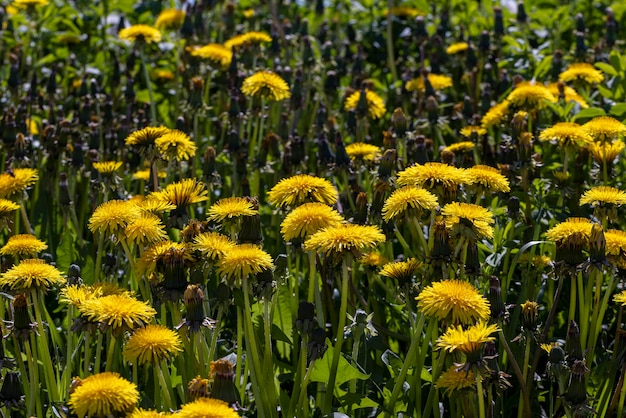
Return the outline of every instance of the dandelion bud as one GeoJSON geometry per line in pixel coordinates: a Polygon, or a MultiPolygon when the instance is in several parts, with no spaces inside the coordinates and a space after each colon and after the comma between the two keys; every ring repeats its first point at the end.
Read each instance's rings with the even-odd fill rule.
{"type": "Polygon", "coordinates": [[[198,376],[191,380],[188,385],[188,391],[190,396],[190,400],[193,401],[199,398],[208,398],[212,395],[209,390],[209,383],[208,379],[204,379],[198,376]]]}
{"type": "Polygon", "coordinates": [[[568,361],[571,363],[576,360],[583,360],[583,353],[580,338],[580,331],[579,327],[575,321],[571,320],[569,324],[566,341],[565,347],[565,351],[568,357],[568,361]]]}
{"type": "Polygon", "coordinates": [[[517,11],[516,18],[517,22],[521,24],[526,23],[528,16],[525,10],[525,7],[523,1],[519,1],[517,5],[517,11]]]}
{"type": "Polygon", "coordinates": [[[537,331],[539,306],[536,302],[527,300],[525,303],[521,304],[522,314],[522,325],[525,331],[532,332],[537,331]]]}
{"type": "Polygon", "coordinates": [[[300,302],[298,309],[298,315],[295,321],[295,326],[298,331],[302,334],[308,334],[318,325],[315,319],[315,306],[313,303],[305,302],[300,302]]]}
{"type": "Polygon", "coordinates": [[[586,30],[584,19],[584,17],[582,13],[577,13],[575,17],[576,26],[576,30],[580,32],[585,32],[586,30]]]}
{"type": "Polygon", "coordinates": [[[67,285],[82,285],[81,270],[79,266],[75,264],[71,264],[69,267],[67,277],[68,281],[67,285]]]}
{"type": "Polygon", "coordinates": [[[391,187],[386,180],[379,179],[374,186],[374,192],[370,209],[370,212],[372,216],[376,217],[380,216],[384,203],[389,192],[391,187]]]}
{"type": "Polygon", "coordinates": [[[29,338],[29,333],[34,330],[37,324],[32,321],[28,308],[28,299],[26,294],[17,294],[13,301],[13,332],[15,332],[19,338],[25,339],[29,338]]]}
{"type": "Polygon", "coordinates": [[[322,358],[327,348],[326,343],[326,333],[324,329],[320,327],[316,327],[311,333],[308,348],[308,357],[309,363],[316,359],[322,358]]]}
{"type": "Polygon", "coordinates": [[[571,367],[569,385],[564,399],[571,405],[576,406],[583,404],[587,399],[587,395],[586,380],[585,375],[589,371],[582,360],[575,360],[571,367]]]}
{"type": "Polygon", "coordinates": [[[384,153],[380,159],[380,163],[378,173],[379,178],[384,180],[389,178],[392,175],[396,165],[397,153],[397,149],[387,149],[384,153]]]}
{"type": "Polygon", "coordinates": [[[318,149],[317,154],[318,163],[327,165],[334,162],[335,156],[331,148],[327,138],[325,134],[321,134],[323,135],[317,140],[318,149]]]}
{"type": "Polygon", "coordinates": [[[589,241],[590,243],[590,249],[589,253],[591,262],[594,263],[603,263],[606,259],[605,248],[606,250],[606,241],[603,230],[602,226],[593,222],[589,241]]]}
{"type": "Polygon", "coordinates": [[[4,377],[4,381],[0,390],[0,399],[7,409],[18,408],[23,407],[25,399],[19,374],[18,372],[8,371],[4,377]]]}
{"type": "Polygon", "coordinates": [[[606,18],[606,39],[608,47],[612,47],[615,43],[617,36],[617,24],[615,20],[613,9],[609,7],[605,8],[606,18]]]}
{"type": "Polygon", "coordinates": [[[582,57],[586,54],[587,48],[585,42],[584,36],[584,32],[576,31],[575,34],[575,46],[576,44],[575,52],[576,56],[581,57],[582,57]]]}
{"type": "Polygon", "coordinates": [[[437,100],[434,95],[432,95],[427,97],[426,101],[425,108],[428,114],[428,119],[431,124],[436,124],[439,117],[439,105],[437,100]]]}
{"type": "Polygon", "coordinates": [[[170,247],[165,253],[157,262],[157,270],[163,274],[163,280],[161,284],[164,290],[166,299],[169,300],[175,301],[179,300],[187,286],[187,276],[185,266],[185,249],[170,247]]]}
{"type": "Polygon", "coordinates": [[[465,267],[466,271],[470,274],[479,274],[481,269],[478,251],[477,242],[473,240],[469,240],[467,250],[467,254],[465,262],[465,267]]]}
{"type": "Polygon", "coordinates": [[[367,222],[368,208],[368,196],[366,192],[358,192],[356,199],[356,212],[354,215],[354,223],[359,224],[364,224],[367,222]]]}
{"type": "Polygon", "coordinates": [[[513,220],[515,220],[518,218],[520,210],[520,203],[519,199],[515,196],[511,196],[508,200],[507,205],[507,213],[509,218],[513,220]]]}
{"type": "Polygon", "coordinates": [[[518,160],[522,162],[526,162],[530,160],[533,152],[533,135],[529,132],[522,132],[518,139],[519,143],[518,144],[518,160]]]}
{"type": "Polygon", "coordinates": [[[415,33],[416,37],[421,38],[428,38],[429,35],[427,31],[425,21],[423,16],[420,15],[416,17],[415,22],[415,33]]]}
{"type": "Polygon", "coordinates": [[[431,257],[436,258],[445,258],[450,256],[452,252],[450,246],[450,242],[449,235],[443,220],[439,220],[434,223],[432,234],[433,232],[434,240],[433,248],[431,253],[431,257]]]}
{"type": "Polygon", "coordinates": [[[471,43],[469,43],[468,48],[466,51],[465,55],[466,59],[465,61],[466,67],[470,70],[474,69],[477,65],[478,61],[475,51],[471,43]]]}
{"type": "Polygon", "coordinates": [[[335,135],[335,162],[336,166],[341,167],[347,167],[351,165],[351,160],[345,148],[345,144],[344,143],[341,135],[338,130],[335,135]]]}
{"type": "Polygon", "coordinates": [[[399,137],[403,137],[405,135],[407,128],[407,120],[406,116],[401,108],[396,108],[393,113],[391,117],[391,121],[394,131],[399,137]]]}
{"type": "Polygon", "coordinates": [[[564,349],[557,345],[550,350],[548,357],[548,361],[553,364],[559,364],[564,361],[565,357],[565,354],[564,349]]]}
{"type": "Polygon", "coordinates": [[[497,6],[493,8],[494,14],[494,33],[495,33],[497,37],[503,36],[504,34],[504,26],[502,9],[497,6]]]}
{"type": "Polygon", "coordinates": [[[238,402],[237,390],[234,381],[235,379],[234,366],[232,362],[226,359],[219,359],[219,360],[211,362],[210,367],[211,371],[210,372],[213,382],[210,394],[212,398],[221,400],[232,406],[234,404],[238,402]]]}
{"type": "Polygon", "coordinates": [[[479,50],[484,53],[488,52],[490,48],[490,36],[488,31],[487,30],[483,30],[480,36],[478,46],[479,46],[479,50]]]}
{"type": "Polygon", "coordinates": [[[504,316],[506,312],[506,310],[503,299],[502,299],[500,282],[497,276],[490,276],[490,283],[489,292],[487,298],[490,304],[491,318],[497,320],[504,316]]]}
{"type": "MultiPolygon", "coordinates": [[[[242,218],[241,229],[237,236],[237,241],[239,244],[246,243],[256,244],[258,245],[262,243],[263,239],[261,229],[260,216],[258,213],[251,216],[245,216],[242,218]]],[[[252,208],[258,212],[259,205],[258,198],[254,197],[253,198],[247,197],[245,198],[252,204],[252,208]]]]}

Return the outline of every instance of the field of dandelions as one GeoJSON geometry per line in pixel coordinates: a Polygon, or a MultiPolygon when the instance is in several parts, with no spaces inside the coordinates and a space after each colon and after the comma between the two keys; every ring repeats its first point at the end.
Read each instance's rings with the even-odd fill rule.
{"type": "Polygon", "coordinates": [[[0,405],[0,417],[318,417],[626,417],[626,187],[625,140],[626,96],[626,2],[603,0],[558,1],[372,0],[180,0],[8,0],[0,2],[0,405]]]}

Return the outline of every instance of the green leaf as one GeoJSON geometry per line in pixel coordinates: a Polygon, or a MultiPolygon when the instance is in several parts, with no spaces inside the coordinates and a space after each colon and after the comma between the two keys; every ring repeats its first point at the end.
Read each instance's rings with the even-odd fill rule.
{"type": "Polygon", "coordinates": [[[626,103],[622,102],[623,103],[618,103],[614,105],[611,109],[609,113],[616,116],[621,117],[626,113],[626,103]]]}
{"type": "Polygon", "coordinates": [[[619,53],[617,51],[613,50],[612,50],[610,54],[609,58],[611,65],[618,73],[622,71],[621,61],[621,57],[619,53]]]}
{"type": "Polygon", "coordinates": [[[289,358],[293,344],[290,337],[293,333],[293,325],[294,319],[292,313],[291,304],[292,300],[289,287],[287,284],[282,284],[278,289],[272,322],[273,322],[272,333],[277,340],[285,342],[276,344],[276,347],[280,355],[289,358]],[[275,332],[277,329],[280,330],[280,334],[275,332]]]}
{"type": "Polygon", "coordinates": [[[401,369],[403,365],[403,363],[399,356],[392,351],[388,349],[382,354],[381,359],[388,369],[391,375],[393,380],[397,375],[401,369]]]}
{"type": "Polygon", "coordinates": [[[72,233],[68,234],[64,234],[61,241],[57,247],[56,254],[56,260],[57,268],[61,271],[67,271],[69,267],[78,257],[78,253],[75,248],[74,244],[75,242],[75,238],[72,233]]]}
{"type": "Polygon", "coordinates": [[[609,89],[601,85],[598,85],[597,87],[601,95],[605,98],[609,99],[613,99],[614,96],[612,91],[609,89]]]}
{"type": "MultiPolygon", "coordinates": [[[[368,379],[370,375],[362,373],[362,372],[348,362],[343,355],[341,355],[336,375],[335,388],[348,381],[356,379],[364,380],[368,379]]],[[[334,349],[330,348],[326,350],[326,351],[322,359],[317,360],[311,372],[310,381],[315,382],[328,382],[333,358],[334,349]]],[[[331,347],[330,339],[326,339],[326,344],[331,347]]]]}
{"type": "Polygon", "coordinates": [[[433,379],[431,374],[426,368],[422,368],[421,373],[421,380],[424,381],[428,382],[432,382],[432,378],[433,379]]]}
{"type": "Polygon", "coordinates": [[[580,119],[590,119],[595,117],[602,116],[606,115],[606,113],[603,109],[594,107],[592,107],[585,109],[581,110],[578,114],[574,116],[573,121],[577,121],[580,119]]]}
{"type": "Polygon", "coordinates": [[[550,68],[552,63],[552,55],[546,55],[542,60],[537,66],[534,73],[534,77],[532,78],[538,79],[542,79],[544,75],[546,75],[550,68]]]}
{"type": "Polygon", "coordinates": [[[519,51],[523,51],[524,49],[522,45],[514,38],[511,36],[507,36],[509,35],[502,37],[502,41],[511,46],[519,50],[519,51]]]}
{"type": "Polygon", "coordinates": [[[595,67],[596,67],[605,73],[612,76],[617,76],[618,74],[617,70],[612,66],[606,63],[600,62],[594,63],[595,67]]]}

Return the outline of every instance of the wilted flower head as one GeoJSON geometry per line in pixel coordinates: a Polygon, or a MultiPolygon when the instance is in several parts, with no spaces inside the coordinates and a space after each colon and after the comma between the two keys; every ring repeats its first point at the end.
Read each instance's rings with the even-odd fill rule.
{"type": "Polygon", "coordinates": [[[288,84],[278,75],[270,71],[258,71],[244,80],[241,90],[245,95],[253,97],[262,97],[269,100],[278,101],[289,98],[291,94],[288,84]]]}
{"type": "Polygon", "coordinates": [[[467,282],[456,280],[447,280],[436,282],[422,290],[416,298],[418,302],[418,309],[428,316],[436,316],[438,319],[448,321],[453,324],[468,324],[473,323],[479,320],[485,320],[489,318],[490,313],[489,302],[479,292],[474,286],[467,282]]]}

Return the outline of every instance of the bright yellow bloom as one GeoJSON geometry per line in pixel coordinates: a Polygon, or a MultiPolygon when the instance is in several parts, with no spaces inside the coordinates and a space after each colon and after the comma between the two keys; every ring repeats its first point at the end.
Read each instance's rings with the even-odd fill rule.
{"type": "Polygon", "coordinates": [[[139,393],[135,384],[124,379],[117,373],[109,372],[105,372],[90,376],[80,380],[75,389],[70,396],[68,404],[72,412],[80,417],[119,416],[125,416],[135,408],[139,400],[139,393]]]}
{"type": "Polygon", "coordinates": [[[466,174],[468,179],[468,183],[474,187],[478,187],[487,191],[494,192],[510,192],[510,187],[508,179],[496,168],[484,165],[476,165],[467,169],[466,174]]]}
{"type": "Polygon", "coordinates": [[[183,243],[177,243],[169,241],[160,241],[152,245],[145,250],[136,265],[137,270],[140,275],[149,275],[155,271],[157,262],[162,259],[167,253],[174,252],[183,252],[185,255],[185,259],[192,261],[193,257],[187,246],[183,243]]]}
{"type": "Polygon", "coordinates": [[[261,97],[273,101],[280,101],[289,98],[291,94],[289,86],[283,78],[273,72],[265,70],[266,71],[260,71],[246,78],[243,82],[241,90],[246,96],[255,97],[261,97]]]}
{"type": "Polygon", "coordinates": [[[231,249],[219,260],[218,267],[219,273],[225,275],[230,279],[234,278],[240,280],[251,274],[256,274],[266,270],[270,270],[274,268],[273,260],[270,255],[258,246],[251,244],[244,244],[235,246],[231,249]]]}
{"type": "Polygon", "coordinates": [[[160,218],[148,212],[144,212],[139,216],[128,223],[120,238],[124,238],[128,241],[141,245],[143,245],[167,239],[167,234],[164,226],[160,218]]]}
{"type": "Polygon", "coordinates": [[[152,410],[135,409],[127,418],[157,418],[166,417],[170,415],[168,414],[152,410]]]}
{"type": "Polygon", "coordinates": [[[155,145],[158,151],[165,160],[170,160],[174,159],[178,161],[187,160],[195,156],[197,148],[195,143],[188,135],[181,131],[177,130],[171,130],[155,140],[155,145]]]}
{"type": "Polygon", "coordinates": [[[583,129],[592,136],[595,141],[604,142],[610,142],[617,139],[626,133],[626,126],[622,123],[614,118],[609,116],[600,116],[592,119],[583,125],[583,129]]]}
{"type": "Polygon", "coordinates": [[[181,27],[184,22],[185,16],[185,12],[181,10],[173,9],[164,9],[158,16],[155,25],[156,29],[176,29],[181,27]]]}
{"type": "MultiPolygon", "coordinates": [[[[435,91],[439,91],[453,86],[453,82],[452,78],[444,75],[428,73],[427,78],[428,80],[435,91]]],[[[424,80],[422,76],[421,76],[414,79],[407,81],[405,87],[407,91],[413,91],[417,90],[422,92],[425,91],[425,84],[424,80]]]]}
{"type": "Polygon", "coordinates": [[[448,189],[456,189],[458,186],[467,182],[467,176],[465,170],[445,164],[436,162],[430,162],[423,165],[416,164],[398,173],[398,177],[397,181],[398,185],[412,185],[432,190],[441,185],[448,189]]]}
{"type": "Polygon", "coordinates": [[[475,325],[471,326],[465,331],[461,325],[456,327],[452,326],[448,328],[444,335],[440,337],[437,343],[438,348],[441,348],[450,352],[459,351],[465,354],[473,354],[477,353],[481,350],[484,343],[496,340],[491,334],[500,330],[496,324],[488,325],[484,321],[475,325]]]}
{"type": "Polygon", "coordinates": [[[133,199],[133,197],[132,201],[139,207],[142,212],[157,214],[173,210],[177,207],[176,206],[166,201],[159,200],[154,198],[133,199]]]}
{"type": "Polygon", "coordinates": [[[380,243],[385,241],[385,236],[377,226],[346,224],[340,224],[340,225],[329,227],[317,232],[308,238],[305,243],[305,251],[316,251],[328,255],[333,253],[340,254],[346,251],[355,251],[359,252],[365,249],[374,247],[380,243]]]}
{"type": "Polygon", "coordinates": [[[131,292],[112,283],[102,282],[90,286],[82,285],[69,285],[60,290],[59,295],[59,302],[61,303],[70,304],[78,308],[85,300],[115,294],[119,295],[121,294],[131,296],[131,292]]]}
{"type": "Polygon", "coordinates": [[[426,189],[419,188],[415,186],[407,186],[396,190],[386,199],[382,211],[383,219],[387,222],[400,216],[410,217],[414,216],[420,218],[424,211],[430,211],[438,209],[439,205],[437,197],[426,189]]]}
{"type": "MultiPolygon", "coordinates": [[[[149,169],[140,170],[133,174],[133,180],[149,181],[151,173],[151,169],[147,168],[149,169]]],[[[163,171],[159,171],[157,175],[159,179],[160,178],[165,178],[167,174],[163,171]]]]}
{"type": "Polygon", "coordinates": [[[452,236],[464,236],[471,239],[493,238],[493,229],[492,224],[495,222],[492,213],[487,209],[481,206],[465,203],[453,202],[444,206],[441,211],[445,221],[446,227],[452,236]]]}
{"type": "Polygon", "coordinates": [[[49,0],[15,0],[11,3],[11,7],[12,6],[19,9],[24,9],[36,7],[41,6],[45,6],[49,4],[49,0]]]}
{"type": "MultiPolygon", "coordinates": [[[[383,99],[379,95],[374,92],[370,90],[366,90],[366,99],[368,112],[368,116],[372,119],[379,119],[385,114],[386,110],[385,104],[383,99]]],[[[361,95],[361,91],[355,91],[346,99],[344,108],[348,111],[356,109],[359,103],[361,95]]]]}
{"type": "Polygon", "coordinates": [[[573,63],[564,71],[559,76],[559,80],[565,82],[575,81],[579,80],[591,84],[601,83],[604,79],[602,72],[589,63],[573,63]]]}
{"type": "Polygon", "coordinates": [[[445,389],[444,393],[448,396],[452,396],[453,392],[465,389],[469,389],[474,387],[476,383],[476,378],[472,370],[459,370],[457,366],[453,365],[449,369],[442,373],[437,381],[436,386],[437,389],[445,389]]]}
{"type": "Polygon", "coordinates": [[[365,143],[358,142],[347,145],[345,149],[348,155],[353,159],[357,160],[359,159],[371,162],[380,156],[380,148],[374,145],[365,143]]]}
{"type": "Polygon", "coordinates": [[[167,69],[157,69],[152,72],[152,76],[159,82],[166,83],[164,82],[173,81],[175,78],[175,74],[171,71],[167,69]]]}
{"type": "Polygon", "coordinates": [[[388,263],[388,259],[379,252],[374,251],[363,255],[358,261],[360,263],[367,266],[378,267],[383,266],[388,263]]]}
{"type": "Polygon", "coordinates": [[[508,95],[507,100],[512,106],[529,110],[541,109],[545,107],[547,102],[557,102],[557,100],[543,84],[535,84],[527,82],[523,82],[516,86],[514,90],[508,95]]]}
{"type": "Polygon", "coordinates": [[[591,231],[593,225],[591,221],[585,218],[569,218],[564,221],[556,225],[545,233],[547,239],[559,243],[572,241],[579,242],[586,244],[589,242],[591,231]]]}
{"type": "Polygon", "coordinates": [[[626,232],[618,230],[613,229],[609,229],[604,232],[606,243],[605,251],[607,255],[620,256],[618,255],[626,254],[626,232]]]}
{"type": "Polygon", "coordinates": [[[223,45],[219,44],[212,43],[203,46],[191,49],[191,55],[197,57],[201,58],[206,59],[218,65],[222,68],[228,67],[231,63],[233,54],[232,49],[228,48],[223,45]]]}
{"type": "Polygon", "coordinates": [[[161,32],[157,29],[147,25],[143,24],[137,24],[121,30],[118,35],[120,39],[133,42],[140,41],[147,43],[157,43],[161,41],[162,37],[161,32]]]}
{"type": "Polygon", "coordinates": [[[113,175],[122,167],[123,163],[116,161],[106,161],[104,162],[93,162],[93,166],[100,174],[109,175],[113,175]]]}
{"type": "Polygon", "coordinates": [[[453,55],[462,52],[466,51],[469,47],[469,44],[466,42],[457,42],[459,43],[454,43],[449,46],[446,50],[447,55],[453,55]]]}
{"type": "Polygon", "coordinates": [[[179,182],[169,184],[165,189],[157,192],[153,192],[149,195],[149,199],[156,199],[174,205],[179,208],[188,206],[188,205],[201,202],[208,200],[207,193],[203,183],[199,182],[195,179],[184,179],[179,182]]]}
{"type": "Polygon", "coordinates": [[[620,303],[623,305],[621,306],[626,306],[626,290],[614,296],[613,300],[618,303],[620,303]]]}
{"type": "Polygon", "coordinates": [[[93,232],[97,232],[108,235],[118,233],[124,229],[130,222],[139,217],[141,212],[138,206],[131,202],[119,200],[110,200],[98,206],[90,218],[88,225],[89,229],[93,232]]]}
{"type": "Polygon", "coordinates": [[[478,126],[466,126],[460,130],[460,134],[465,137],[467,138],[471,138],[474,134],[478,136],[486,135],[487,131],[484,127],[478,126]]]}
{"type": "Polygon", "coordinates": [[[281,233],[285,241],[289,241],[295,238],[303,238],[313,234],[324,228],[338,225],[344,221],[343,217],[333,208],[325,204],[316,202],[306,203],[296,208],[286,216],[284,220],[281,224],[281,233]]]}
{"type": "Polygon", "coordinates": [[[156,315],[156,312],[148,303],[140,301],[133,297],[126,294],[114,294],[85,300],[79,307],[79,310],[84,317],[92,321],[101,323],[114,329],[134,329],[150,322],[152,318],[156,315]]]}
{"type": "Polygon", "coordinates": [[[170,358],[179,352],[183,351],[181,341],[177,333],[162,325],[154,325],[150,324],[135,331],[126,343],[123,354],[126,361],[135,364],[142,365],[148,363],[154,364],[170,358]]]}
{"type": "Polygon", "coordinates": [[[444,148],[443,151],[450,152],[457,154],[459,154],[471,151],[475,148],[475,144],[473,142],[467,141],[463,141],[455,143],[454,143],[444,148]]]}
{"type": "Polygon", "coordinates": [[[147,127],[132,133],[125,139],[125,144],[130,146],[147,147],[153,145],[158,138],[164,135],[170,131],[170,129],[163,126],[157,127],[147,127]]]}
{"type": "Polygon", "coordinates": [[[207,219],[222,223],[225,219],[229,221],[242,216],[251,216],[256,215],[259,213],[250,200],[242,197],[230,197],[221,199],[216,202],[208,209],[207,219]]]}
{"type": "Polygon", "coordinates": [[[554,348],[559,346],[556,342],[552,342],[550,343],[544,343],[540,344],[540,346],[545,352],[549,354],[554,348]]]}
{"type": "Polygon", "coordinates": [[[18,234],[10,237],[6,244],[0,249],[0,255],[7,256],[12,256],[21,258],[28,257],[33,257],[41,251],[45,250],[48,246],[45,242],[41,241],[31,234],[18,234]]]}
{"type": "Polygon", "coordinates": [[[224,46],[231,49],[240,47],[247,43],[252,44],[257,44],[268,43],[272,41],[272,38],[268,34],[261,32],[254,32],[254,31],[232,37],[224,43],[224,46]]]}
{"type": "Polygon", "coordinates": [[[499,125],[504,121],[507,116],[509,112],[510,103],[507,101],[503,102],[495,105],[488,110],[481,120],[481,126],[486,129],[494,126],[499,125]]]}
{"type": "Polygon", "coordinates": [[[4,172],[0,174],[0,198],[12,199],[17,198],[29,187],[36,183],[39,178],[37,169],[25,168],[16,168],[12,170],[4,172]]]}
{"type": "Polygon", "coordinates": [[[319,202],[331,205],[337,203],[338,193],[334,186],[326,179],[305,174],[301,174],[280,180],[268,193],[268,198],[269,202],[276,206],[294,206],[309,202],[319,202]]]}
{"type": "Polygon", "coordinates": [[[220,259],[235,247],[236,245],[229,237],[215,232],[208,232],[197,235],[194,239],[193,248],[201,252],[203,256],[209,259],[214,260],[220,259]]]}
{"type": "Polygon", "coordinates": [[[0,218],[5,217],[10,214],[16,210],[20,208],[20,205],[9,200],[4,199],[0,198],[0,218]]]}
{"type": "Polygon", "coordinates": [[[12,290],[29,290],[33,289],[46,290],[53,286],[64,284],[66,281],[59,270],[39,259],[27,259],[21,261],[19,264],[14,266],[0,276],[0,286],[8,288],[12,290]]]}
{"type": "Polygon", "coordinates": [[[240,418],[239,414],[229,407],[227,403],[220,400],[209,398],[198,398],[193,402],[181,405],[181,410],[175,415],[179,418],[240,418]]]}
{"type": "Polygon", "coordinates": [[[608,142],[595,142],[589,145],[589,150],[596,161],[600,163],[611,163],[619,156],[626,146],[622,140],[617,140],[612,143],[608,142]]]}
{"type": "Polygon", "coordinates": [[[420,270],[423,265],[423,263],[413,258],[409,258],[405,261],[397,261],[385,264],[379,274],[382,276],[394,279],[401,285],[407,282],[420,270]]]}
{"type": "Polygon", "coordinates": [[[250,8],[243,11],[242,14],[246,19],[249,19],[255,16],[256,14],[254,9],[253,9],[250,8]]]}
{"type": "MultiPolygon", "coordinates": [[[[391,8],[391,15],[398,17],[405,18],[412,18],[416,17],[420,15],[424,15],[425,13],[415,8],[408,6],[404,6],[395,6],[391,8]]],[[[389,10],[385,9],[383,13],[386,17],[389,13],[389,10]]]]}
{"type": "Polygon", "coordinates": [[[626,204],[626,192],[607,186],[598,186],[586,191],[580,199],[580,205],[588,204],[593,207],[610,205],[619,206],[626,204]]]}
{"type": "Polygon", "coordinates": [[[559,146],[569,148],[575,148],[589,144],[593,142],[593,138],[587,133],[583,127],[575,123],[569,122],[562,122],[556,124],[549,128],[545,129],[540,133],[539,138],[540,141],[556,141],[559,146]]]}
{"type": "MultiPolygon", "coordinates": [[[[582,109],[588,108],[589,106],[585,101],[583,97],[578,94],[572,87],[567,86],[563,86],[564,88],[564,101],[568,104],[571,100],[579,104],[582,109]]],[[[550,92],[557,98],[560,96],[559,90],[559,83],[550,83],[547,87],[550,92]]]]}
{"type": "Polygon", "coordinates": [[[445,320],[454,324],[468,324],[473,323],[479,320],[486,320],[490,314],[489,302],[483,297],[475,287],[466,281],[452,280],[443,280],[445,281],[435,282],[421,291],[416,298],[418,302],[418,309],[428,316],[434,316],[441,320],[445,320]]]}

